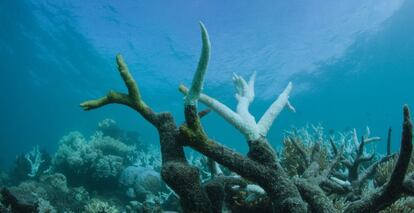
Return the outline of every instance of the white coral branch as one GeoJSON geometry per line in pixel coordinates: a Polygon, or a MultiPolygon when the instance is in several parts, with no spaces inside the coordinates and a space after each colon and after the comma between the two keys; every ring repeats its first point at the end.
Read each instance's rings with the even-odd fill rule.
{"type": "Polygon", "coordinates": [[[246,191],[262,195],[265,195],[266,193],[264,189],[258,185],[254,184],[248,184],[246,187],[246,191]]]}
{"type": "MultiPolygon", "coordinates": [[[[271,126],[284,107],[286,106],[293,111],[295,111],[293,106],[289,102],[289,95],[292,89],[292,83],[289,83],[288,85],[275,101],[264,114],[258,123],[256,121],[249,111],[249,105],[254,99],[254,84],[256,76],[254,72],[247,83],[241,76],[234,74],[233,79],[236,90],[236,98],[238,102],[237,107],[235,112],[225,105],[213,98],[204,94],[200,94],[199,99],[200,101],[215,111],[231,124],[244,134],[247,140],[256,140],[262,136],[266,136],[271,126]]],[[[181,86],[180,90],[184,93],[188,93],[187,89],[181,86]]]]}
{"type": "Polygon", "coordinates": [[[330,177],[331,180],[342,186],[351,186],[351,183],[349,181],[345,181],[335,177],[330,177]]]}
{"type": "MultiPolygon", "coordinates": [[[[381,137],[371,137],[371,132],[369,127],[367,125],[365,135],[363,136],[364,140],[364,143],[367,144],[377,142],[381,140],[381,137]]],[[[356,129],[354,127],[353,132],[353,139],[355,147],[359,147],[360,143],[356,129]]]]}
{"type": "MultiPolygon", "coordinates": [[[[264,114],[260,120],[258,124],[260,133],[262,135],[266,135],[274,121],[286,105],[289,105],[289,96],[292,89],[292,84],[290,81],[288,85],[285,89],[279,96],[276,101],[272,104],[264,114]]],[[[294,107],[289,107],[292,108],[294,107]]]]}
{"type": "Polygon", "coordinates": [[[44,161],[43,159],[42,161],[42,155],[40,151],[38,146],[35,146],[31,152],[26,154],[25,157],[28,162],[29,162],[31,169],[30,173],[27,175],[32,178],[36,176],[39,170],[40,166],[44,161]]]}

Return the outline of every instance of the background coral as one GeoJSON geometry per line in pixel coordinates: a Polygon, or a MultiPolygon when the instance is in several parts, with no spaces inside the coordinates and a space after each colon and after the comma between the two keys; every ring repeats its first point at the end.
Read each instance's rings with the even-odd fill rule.
{"type": "Polygon", "coordinates": [[[52,159],[48,152],[44,150],[40,150],[40,151],[37,149],[39,156],[38,156],[41,161],[39,162],[41,162],[38,166],[35,171],[32,170],[32,166],[30,162],[28,161],[27,156],[29,156],[30,152],[16,156],[16,158],[14,162],[12,170],[10,173],[10,178],[13,183],[14,184],[18,184],[23,181],[29,179],[36,179],[41,175],[48,171],[50,168],[52,159]]]}
{"type": "Polygon", "coordinates": [[[286,131],[286,134],[283,140],[283,145],[281,149],[281,163],[284,168],[289,176],[302,175],[308,166],[306,161],[303,160],[303,155],[311,156],[316,144],[318,146],[319,152],[315,160],[323,171],[328,164],[329,159],[329,155],[328,150],[330,150],[330,145],[328,137],[324,132],[322,126],[307,126],[300,129],[294,129],[291,131],[286,131]]]}
{"type": "Polygon", "coordinates": [[[92,199],[85,207],[85,208],[84,212],[87,213],[116,213],[120,212],[117,207],[112,205],[108,202],[98,199],[92,199]]]}
{"type": "Polygon", "coordinates": [[[126,166],[130,165],[135,161],[137,154],[137,150],[135,145],[128,145],[117,139],[104,135],[101,131],[97,131],[87,140],[80,132],[72,132],[65,136],[60,141],[60,145],[53,159],[53,169],[64,174],[68,177],[68,182],[73,185],[84,185],[87,187],[102,190],[112,190],[116,188],[119,175],[126,166]]]}

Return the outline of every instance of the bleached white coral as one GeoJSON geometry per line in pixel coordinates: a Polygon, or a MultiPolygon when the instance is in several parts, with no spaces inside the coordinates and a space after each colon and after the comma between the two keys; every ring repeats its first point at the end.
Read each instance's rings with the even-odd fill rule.
{"type": "Polygon", "coordinates": [[[116,121],[112,119],[107,118],[103,120],[98,123],[98,129],[102,129],[115,128],[117,127],[117,125],[116,121]]]}
{"type": "MultiPolygon", "coordinates": [[[[364,144],[367,144],[377,142],[381,140],[381,138],[379,137],[371,137],[371,132],[369,127],[367,125],[366,130],[365,134],[362,137],[364,144]]],[[[355,147],[358,148],[362,141],[360,141],[357,132],[357,131],[354,127],[353,132],[353,139],[355,147]]]]}
{"type": "MultiPolygon", "coordinates": [[[[254,72],[247,83],[241,76],[234,74],[233,80],[236,90],[236,98],[238,102],[235,112],[222,103],[211,97],[204,94],[200,94],[199,99],[200,101],[215,111],[231,124],[244,134],[247,140],[256,140],[262,136],[266,136],[270,128],[274,121],[286,105],[291,111],[296,111],[289,102],[289,96],[292,89],[292,83],[289,83],[285,89],[266,111],[257,123],[254,117],[249,111],[249,105],[254,99],[255,94],[254,91],[254,83],[257,75],[254,72]]],[[[182,92],[186,89],[181,88],[182,92]]]]}
{"type": "Polygon", "coordinates": [[[30,177],[35,177],[37,174],[41,165],[44,161],[42,158],[42,154],[41,153],[38,146],[35,146],[32,151],[26,154],[25,157],[28,162],[29,162],[31,169],[29,174],[27,175],[30,177]]]}

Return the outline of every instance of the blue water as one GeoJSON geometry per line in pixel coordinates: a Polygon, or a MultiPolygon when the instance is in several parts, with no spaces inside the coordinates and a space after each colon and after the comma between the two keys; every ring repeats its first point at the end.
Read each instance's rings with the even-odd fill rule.
{"type": "MultiPolygon", "coordinates": [[[[290,80],[295,88],[290,100],[297,110],[295,114],[285,110],[272,127],[269,138],[274,146],[280,145],[283,130],[320,122],[327,130],[344,131],[353,128],[363,131],[368,124],[374,135],[385,137],[388,127],[393,126],[395,141],[399,138],[402,104],[407,103],[414,108],[414,13],[414,2],[409,0],[289,1],[196,1],[45,1],[16,1],[0,1],[0,90],[2,95],[0,107],[1,126],[0,143],[0,165],[5,166],[12,162],[16,154],[30,150],[36,143],[52,152],[57,148],[60,137],[73,130],[78,130],[88,134],[95,130],[97,122],[105,118],[114,118],[122,128],[140,132],[146,143],[158,143],[155,130],[133,111],[122,106],[113,105],[89,112],[83,112],[78,105],[82,101],[104,95],[108,89],[126,90],[115,68],[114,57],[116,53],[122,53],[138,83],[146,102],[158,111],[172,111],[180,123],[183,119],[182,96],[177,90],[179,83],[189,84],[196,66],[201,45],[198,25],[198,21],[203,21],[209,32],[212,44],[212,56],[206,79],[205,92],[234,107],[234,89],[231,81],[232,71],[247,77],[255,70],[258,74],[256,89],[257,98],[251,109],[253,114],[259,116],[290,80]]],[[[246,148],[243,137],[231,126],[213,113],[203,120],[210,137],[244,152],[246,148]]],[[[380,153],[385,147],[383,142],[376,147],[380,153]]],[[[397,142],[393,148],[398,149],[397,142]]]]}

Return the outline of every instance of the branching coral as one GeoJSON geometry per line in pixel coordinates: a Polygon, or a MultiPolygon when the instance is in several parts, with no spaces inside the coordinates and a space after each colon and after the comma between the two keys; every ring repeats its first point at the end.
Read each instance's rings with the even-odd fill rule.
{"type": "Polygon", "coordinates": [[[159,171],[161,167],[161,155],[159,151],[159,147],[153,146],[154,145],[149,145],[146,150],[147,151],[140,150],[142,151],[137,152],[135,159],[134,166],[149,168],[154,170],[159,171]]]}
{"type": "Polygon", "coordinates": [[[346,208],[345,212],[375,212],[383,209],[390,205],[399,199],[403,194],[407,190],[409,190],[404,182],[405,177],[409,164],[413,147],[412,146],[413,128],[408,107],[404,105],[404,114],[403,129],[401,145],[400,152],[396,165],[393,170],[390,180],[383,186],[366,198],[356,201],[352,203],[346,208]]]}
{"type": "Polygon", "coordinates": [[[29,174],[27,175],[32,178],[38,175],[39,169],[41,165],[44,161],[42,158],[42,155],[40,151],[38,146],[35,146],[32,151],[25,155],[26,160],[30,163],[30,165],[31,169],[29,174]]]}
{"type": "MultiPolygon", "coordinates": [[[[266,136],[271,126],[284,107],[288,106],[292,111],[296,111],[289,102],[288,98],[293,86],[290,82],[288,85],[275,101],[267,110],[258,122],[254,118],[249,111],[249,105],[254,99],[254,85],[256,77],[256,73],[254,72],[247,83],[241,76],[234,74],[233,80],[236,90],[236,98],[238,102],[235,112],[225,105],[210,96],[203,94],[198,94],[199,100],[210,108],[214,110],[219,114],[227,121],[238,129],[242,133],[243,133],[248,141],[257,140],[262,137],[266,136]]],[[[190,95],[192,93],[182,84],[179,89],[184,94],[190,94],[186,96],[194,98],[194,94],[190,95]]],[[[195,77],[201,77],[196,75],[195,75],[195,77]]]]}
{"type": "MultiPolygon", "coordinates": [[[[303,150],[291,139],[292,144],[306,163],[303,173],[293,178],[289,177],[277,158],[276,153],[265,138],[274,120],[286,105],[293,110],[289,102],[289,95],[292,87],[290,83],[257,123],[254,118],[249,112],[248,108],[254,97],[254,88],[255,73],[247,83],[241,76],[234,75],[238,105],[235,112],[216,100],[202,93],[204,78],[207,69],[210,53],[210,43],[206,29],[201,24],[202,40],[203,45],[199,62],[190,89],[180,86],[180,91],[186,95],[184,105],[185,123],[177,127],[171,113],[158,113],[152,110],[143,100],[137,84],[128,69],[126,64],[120,54],[116,58],[119,72],[128,90],[128,94],[110,91],[104,97],[82,103],[81,107],[85,110],[92,110],[106,105],[115,103],[127,106],[135,110],[159,131],[162,160],[161,174],[163,179],[178,195],[184,212],[221,212],[224,200],[222,195],[227,187],[236,181],[250,181],[255,186],[264,190],[270,201],[274,212],[337,212],[332,199],[326,194],[341,191],[343,195],[347,193],[358,194],[358,190],[354,190],[354,182],[359,190],[363,184],[375,171],[378,164],[387,160],[390,156],[385,157],[367,167],[363,174],[359,174],[362,162],[368,162],[372,157],[364,154],[364,148],[367,143],[378,140],[378,138],[371,138],[368,133],[361,141],[354,137],[355,148],[349,150],[350,156],[355,151],[353,158],[349,163],[343,147],[338,148],[334,142],[330,141],[332,151],[328,161],[318,161],[323,154],[321,142],[316,142],[307,150],[303,150]],[[198,100],[202,102],[214,110],[244,134],[248,142],[249,150],[247,157],[209,138],[203,129],[197,107],[198,100]],[[188,146],[239,175],[243,178],[228,176],[218,176],[201,185],[199,170],[188,163],[182,146],[188,146]],[[338,165],[345,166],[349,171],[344,180],[339,178],[338,165]]],[[[404,114],[403,135],[400,154],[389,181],[377,190],[363,197],[356,196],[340,211],[349,212],[376,212],[387,207],[406,194],[414,192],[414,176],[404,180],[412,150],[412,127],[408,107],[404,106],[404,114]]]]}
{"type": "Polygon", "coordinates": [[[302,175],[305,171],[310,165],[312,161],[316,161],[321,169],[325,169],[328,165],[328,149],[325,136],[324,135],[322,126],[312,126],[311,129],[308,125],[307,127],[292,131],[288,131],[283,141],[283,148],[281,154],[281,163],[286,170],[290,176],[302,175]]]}
{"type": "MultiPolygon", "coordinates": [[[[201,182],[197,168],[190,166],[186,160],[183,148],[180,142],[179,133],[173,117],[170,113],[158,113],[153,111],[143,100],[137,84],[131,74],[122,56],[118,55],[116,58],[119,72],[128,90],[128,94],[111,91],[108,92],[106,96],[98,99],[88,101],[81,103],[81,107],[85,110],[90,110],[114,103],[125,105],[135,110],[157,129],[160,137],[160,141],[162,160],[162,168],[161,173],[164,180],[180,197],[181,205],[185,212],[208,212],[211,208],[211,204],[201,186],[201,182]]],[[[207,67],[210,53],[210,44],[207,32],[204,26],[201,23],[202,41],[203,45],[199,62],[197,73],[204,73],[207,67]]],[[[191,96],[187,103],[194,103],[191,99],[193,97],[197,98],[197,93],[196,96],[191,96]]],[[[198,85],[203,85],[201,80],[198,85]]]]}

